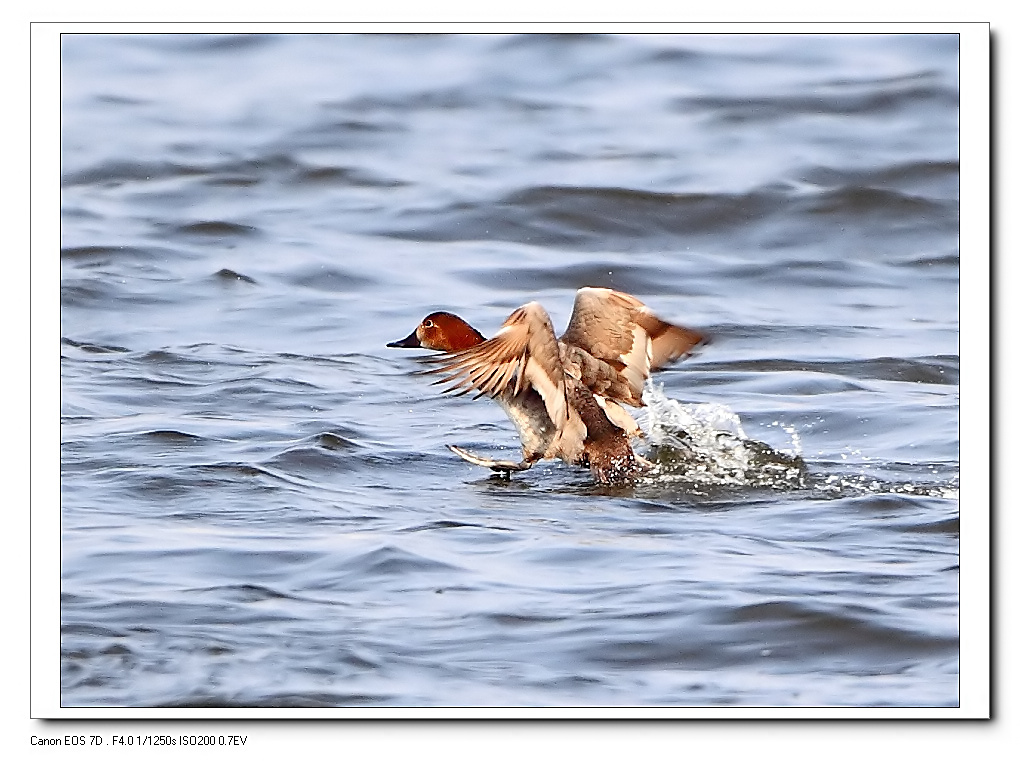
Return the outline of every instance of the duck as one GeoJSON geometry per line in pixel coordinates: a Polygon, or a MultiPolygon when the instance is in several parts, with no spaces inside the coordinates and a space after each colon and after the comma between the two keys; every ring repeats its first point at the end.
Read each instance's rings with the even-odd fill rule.
{"type": "Polygon", "coordinates": [[[407,337],[388,343],[387,347],[428,349],[442,353],[424,360],[437,366],[422,373],[439,375],[434,384],[447,384],[443,392],[489,397],[500,405],[517,429],[522,448],[521,461],[498,460],[480,456],[453,445],[446,446],[469,463],[489,468],[504,476],[526,470],[543,459],[558,459],[572,465],[587,466],[599,484],[632,483],[652,466],[632,449],[632,439],[643,436],[638,424],[622,406],[643,407],[642,391],[651,372],[689,356],[709,339],[703,332],[662,320],[635,296],[608,288],[584,287],[577,291],[567,329],[557,338],[548,312],[535,300],[514,310],[490,339],[452,312],[430,312],[407,337]]]}

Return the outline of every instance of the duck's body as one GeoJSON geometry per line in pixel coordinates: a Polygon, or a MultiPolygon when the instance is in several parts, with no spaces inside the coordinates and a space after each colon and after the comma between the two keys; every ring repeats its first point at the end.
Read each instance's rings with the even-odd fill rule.
{"type": "Polygon", "coordinates": [[[641,393],[649,372],[684,356],[706,338],[698,332],[662,321],[637,299],[621,292],[587,287],[578,291],[567,331],[557,340],[547,312],[535,301],[514,310],[497,333],[488,340],[460,318],[446,311],[429,314],[407,338],[387,345],[394,347],[421,347],[445,352],[434,361],[441,365],[430,373],[442,374],[440,381],[451,384],[445,391],[491,396],[502,406],[518,430],[524,454],[521,462],[496,461],[472,455],[458,448],[450,448],[470,462],[505,472],[527,469],[540,459],[558,458],[572,464],[587,465],[600,482],[610,483],[630,480],[643,470],[645,463],[631,448],[630,438],[641,433],[634,420],[619,404],[642,407],[641,393]]]}

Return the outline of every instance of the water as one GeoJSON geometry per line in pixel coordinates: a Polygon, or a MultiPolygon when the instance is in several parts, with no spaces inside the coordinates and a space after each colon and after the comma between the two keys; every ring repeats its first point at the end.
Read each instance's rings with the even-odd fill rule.
{"type": "Polygon", "coordinates": [[[959,702],[958,42],[955,36],[730,37],[472,36],[63,36],[62,52],[61,447],[61,702],[63,706],[953,706],[959,702]],[[537,298],[564,329],[575,290],[589,284],[632,292],[665,318],[706,330],[713,340],[698,356],[655,375],[639,418],[658,471],[632,487],[598,487],[586,470],[548,461],[506,481],[455,457],[445,443],[501,458],[518,458],[515,432],[495,403],[443,397],[420,376],[416,352],[386,349],[433,309],[454,310],[490,335],[516,306],[537,298]]]}

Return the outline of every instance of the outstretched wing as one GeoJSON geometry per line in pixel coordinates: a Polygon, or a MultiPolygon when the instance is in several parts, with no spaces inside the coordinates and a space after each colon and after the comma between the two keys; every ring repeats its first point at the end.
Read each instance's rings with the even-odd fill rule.
{"type": "Polygon", "coordinates": [[[516,309],[492,338],[467,349],[444,354],[429,361],[442,364],[428,373],[443,375],[436,383],[448,383],[445,393],[457,390],[459,395],[476,390],[478,396],[518,395],[530,385],[537,391],[544,401],[549,417],[559,431],[566,425],[568,414],[563,369],[557,341],[548,314],[536,301],[516,309]]]}
{"type": "Polygon", "coordinates": [[[607,395],[626,403],[640,406],[643,387],[651,371],[659,368],[690,353],[705,337],[695,330],[671,324],[658,318],[640,301],[631,295],[603,288],[584,287],[578,291],[569,325],[561,338],[564,343],[581,349],[614,370],[625,389],[606,390],[607,395]]]}

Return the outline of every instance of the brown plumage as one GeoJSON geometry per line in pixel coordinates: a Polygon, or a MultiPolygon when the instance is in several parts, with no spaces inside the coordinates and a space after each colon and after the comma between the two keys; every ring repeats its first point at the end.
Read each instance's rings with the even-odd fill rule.
{"type": "Polygon", "coordinates": [[[697,331],[662,321],[634,296],[606,289],[586,287],[578,291],[568,328],[557,341],[548,313],[535,301],[514,310],[494,336],[487,340],[463,320],[447,311],[429,314],[407,338],[387,345],[394,347],[418,347],[443,351],[443,355],[431,360],[439,366],[428,373],[439,375],[448,392],[488,396],[499,402],[515,425],[522,441],[522,462],[496,461],[450,447],[468,461],[504,472],[524,470],[542,458],[559,458],[571,464],[588,465],[600,483],[626,482],[639,474],[647,463],[633,452],[628,438],[641,433],[633,419],[619,404],[642,407],[641,392],[650,372],[689,354],[706,337],[697,331]]]}

